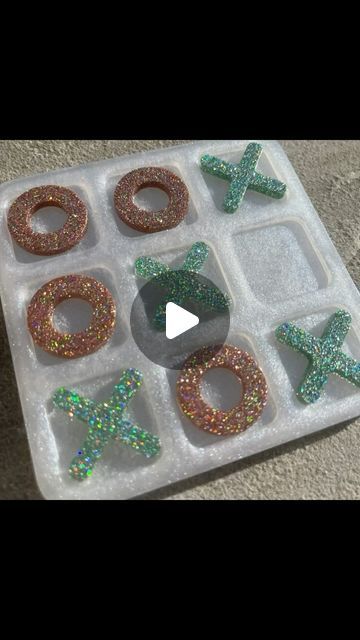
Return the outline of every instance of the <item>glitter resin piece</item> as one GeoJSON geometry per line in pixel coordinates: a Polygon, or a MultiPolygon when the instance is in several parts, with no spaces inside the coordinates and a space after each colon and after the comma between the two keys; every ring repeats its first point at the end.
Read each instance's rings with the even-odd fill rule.
{"type": "Polygon", "coordinates": [[[122,178],[117,185],[114,196],[115,207],[120,218],[127,225],[139,231],[146,233],[152,233],[176,227],[184,218],[188,212],[189,200],[188,190],[184,182],[175,174],[164,168],[148,167],[131,171],[122,178]],[[149,211],[139,208],[133,200],[137,192],[148,187],[159,188],[168,195],[169,201],[168,206],[158,211],[149,211]]]}
{"type": "Polygon", "coordinates": [[[265,377],[255,361],[248,353],[234,346],[226,345],[201,348],[188,358],[179,376],[177,383],[177,400],[182,411],[196,426],[214,435],[225,436],[242,432],[252,425],[260,416],[266,404],[268,391],[265,377]],[[214,368],[226,368],[233,372],[242,383],[243,392],[241,402],[230,410],[224,411],[212,407],[205,403],[202,398],[200,388],[202,378],[206,372],[214,368]]]}
{"type": "Polygon", "coordinates": [[[19,196],[10,207],[7,220],[9,230],[14,240],[25,250],[36,255],[52,255],[62,253],[70,249],[78,243],[86,232],[88,220],[87,208],[83,201],[70,189],[58,186],[48,185],[33,188],[19,196]],[[69,216],[62,228],[56,231],[47,233],[35,232],[31,226],[31,218],[38,210],[48,206],[53,206],[61,209],[69,216]]]}
{"type": "MultiPolygon", "coordinates": [[[[183,265],[180,269],[197,273],[201,270],[209,254],[209,247],[203,242],[196,242],[191,247],[185,258],[183,265]]],[[[150,257],[145,256],[137,259],[135,263],[135,270],[136,276],[148,279],[155,277],[163,273],[171,271],[168,266],[150,257]]]]}
{"type": "Polygon", "coordinates": [[[132,448],[149,459],[160,452],[160,443],[159,438],[124,417],[124,412],[131,399],[135,394],[142,383],[142,373],[132,367],[124,372],[109,399],[102,402],[98,402],[82,397],[74,391],[70,391],[62,387],[55,392],[53,399],[55,406],[66,411],[71,418],[75,417],[89,425],[87,436],[83,444],[70,464],[69,472],[71,477],[79,480],[83,480],[91,476],[96,462],[100,459],[107,444],[113,439],[132,448]]]}
{"type": "Polygon", "coordinates": [[[316,337],[292,323],[285,322],[276,329],[275,334],[280,342],[286,344],[307,357],[309,361],[309,365],[305,373],[304,379],[300,384],[296,393],[299,399],[306,403],[313,403],[320,398],[322,390],[328,380],[329,374],[335,374],[360,388],[360,363],[343,353],[341,348],[351,325],[351,315],[344,310],[339,309],[330,319],[321,337],[316,337]]]}
{"type": "Polygon", "coordinates": [[[286,191],[286,185],[278,180],[274,178],[266,176],[256,171],[258,161],[262,152],[262,146],[257,143],[251,143],[247,146],[241,161],[237,164],[231,163],[213,156],[207,155],[202,156],[200,163],[201,169],[205,172],[230,182],[230,187],[223,202],[224,210],[228,213],[233,213],[239,208],[247,190],[248,189],[258,192],[270,197],[278,199],[282,198],[286,191]]]}
{"type": "Polygon", "coordinates": [[[104,285],[93,277],[78,275],[67,275],[50,280],[36,292],[29,305],[27,315],[28,327],[34,341],[38,346],[51,354],[65,358],[75,358],[90,354],[100,348],[111,336],[115,328],[116,308],[112,295],[104,285]],[[82,332],[72,333],[60,333],[53,325],[53,316],[56,306],[63,301],[73,298],[81,299],[89,303],[94,309],[89,327],[82,332]]]}
{"type": "Polygon", "coordinates": [[[200,241],[193,244],[188,252],[182,265],[179,269],[173,270],[166,265],[150,257],[140,257],[135,262],[135,276],[151,279],[155,278],[159,286],[166,288],[169,292],[155,311],[154,322],[154,327],[162,332],[166,327],[166,306],[169,301],[181,306],[187,300],[191,299],[196,300],[208,308],[217,311],[225,311],[231,306],[231,301],[228,295],[223,293],[218,289],[204,284],[195,276],[202,268],[209,254],[210,249],[206,243],[200,241]]]}

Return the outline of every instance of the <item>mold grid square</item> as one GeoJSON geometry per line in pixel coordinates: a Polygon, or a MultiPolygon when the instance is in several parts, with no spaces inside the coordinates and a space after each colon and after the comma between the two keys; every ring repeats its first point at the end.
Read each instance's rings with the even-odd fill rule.
{"type": "MultiPolygon", "coordinates": [[[[354,320],[344,346],[345,351],[360,361],[360,300],[358,292],[282,148],[277,142],[259,141],[264,149],[257,169],[286,183],[288,192],[280,201],[248,191],[240,208],[235,214],[225,214],[221,205],[229,183],[201,172],[198,160],[205,153],[239,162],[248,141],[207,141],[136,154],[16,180],[0,186],[0,282],[3,307],[27,432],[37,481],[44,496],[53,499],[126,499],[236,460],[351,418],[360,414],[360,391],[339,378],[330,380],[320,401],[306,407],[296,399],[295,390],[306,367],[306,359],[275,340],[274,331],[278,324],[290,319],[319,336],[329,316],[339,307],[349,310],[354,320]],[[202,272],[230,294],[233,300],[230,331],[227,342],[244,348],[254,356],[265,375],[269,386],[269,402],[260,419],[243,434],[222,439],[201,432],[179,412],[174,394],[177,372],[166,370],[148,361],[134,343],[129,325],[130,312],[139,284],[134,274],[134,260],[141,255],[157,257],[169,264],[178,264],[192,243],[199,240],[207,242],[212,250],[209,260],[202,272]],[[55,358],[36,348],[26,327],[26,307],[34,292],[48,280],[68,273],[85,273],[99,278],[112,291],[117,307],[117,325],[114,335],[103,348],[89,356],[71,361],[55,358]],[[144,383],[129,406],[129,415],[162,440],[162,454],[148,461],[115,442],[108,446],[91,479],[82,483],[74,482],[68,475],[68,466],[86,432],[86,425],[51,406],[51,397],[57,387],[64,386],[96,399],[105,399],[126,367],[137,367],[144,375],[144,383]],[[21,192],[42,184],[56,184],[74,189],[86,203],[89,211],[89,229],[79,245],[66,253],[50,257],[32,256],[15,245],[7,229],[6,218],[9,206],[21,192]],[[183,178],[191,195],[189,214],[176,229],[148,235],[131,230],[118,219],[113,202],[113,193],[118,180],[129,171],[144,166],[165,166],[183,178]]],[[[227,383],[222,392],[231,399],[231,386],[227,383]]]]}

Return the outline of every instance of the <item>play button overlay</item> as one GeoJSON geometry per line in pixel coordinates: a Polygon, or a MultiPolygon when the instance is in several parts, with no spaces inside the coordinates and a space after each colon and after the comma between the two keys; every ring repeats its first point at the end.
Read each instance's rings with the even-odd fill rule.
{"type": "Polygon", "coordinates": [[[143,284],[143,280],[138,280],[139,291],[133,303],[130,316],[130,321],[132,336],[138,348],[150,361],[167,369],[181,370],[186,359],[195,351],[205,346],[218,346],[219,351],[226,341],[230,325],[230,317],[231,301],[227,293],[207,278],[197,273],[183,270],[167,270],[143,284]]]}
{"type": "Polygon", "coordinates": [[[199,317],[191,313],[173,302],[168,302],[166,305],[166,337],[171,340],[186,332],[199,324],[199,317]]]}

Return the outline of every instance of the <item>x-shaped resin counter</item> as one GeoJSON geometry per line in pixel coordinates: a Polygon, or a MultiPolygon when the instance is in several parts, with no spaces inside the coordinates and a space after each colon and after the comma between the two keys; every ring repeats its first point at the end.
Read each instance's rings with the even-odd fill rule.
{"type": "Polygon", "coordinates": [[[114,439],[133,448],[140,453],[149,458],[157,454],[160,449],[160,442],[158,437],[148,432],[124,417],[124,410],[142,383],[142,375],[137,369],[127,369],[121,377],[110,398],[102,402],[97,402],[79,395],[62,387],[57,390],[53,397],[54,404],[68,413],[71,417],[75,416],[89,425],[88,433],[83,445],[70,464],[69,472],[72,477],[81,480],[85,479],[91,475],[95,464],[99,459],[110,439],[114,439]]]}
{"type": "Polygon", "coordinates": [[[318,338],[291,323],[284,323],[277,328],[275,334],[279,341],[290,346],[307,357],[310,361],[303,380],[297,390],[297,395],[304,403],[312,403],[319,399],[322,389],[327,382],[329,374],[337,374],[356,386],[360,386],[360,363],[345,354],[341,349],[351,324],[351,315],[340,308],[330,319],[321,337],[318,338]]]}

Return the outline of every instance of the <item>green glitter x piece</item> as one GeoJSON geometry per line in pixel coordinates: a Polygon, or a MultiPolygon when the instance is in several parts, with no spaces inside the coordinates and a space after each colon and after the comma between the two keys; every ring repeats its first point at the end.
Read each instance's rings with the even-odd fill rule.
{"type": "Polygon", "coordinates": [[[151,434],[139,426],[124,418],[123,414],[128,404],[142,383],[142,375],[137,369],[127,369],[121,377],[112,394],[108,400],[96,403],[95,401],[82,397],[77,394],[62,387],[57,390],[53,397],[54,404],[68,413],[72,417],[76,417],[89,425],[88,434],[83,444],[70,464],[69,472],[72,477],[79,480],[83,480],[89,477],[92,473],[94,465],[101,456],[107,444],[113,439],[131,447],[149,459],[160,451],[160,442],[158,437],[151,434]]]}
{"type": "Polygon", "coordinates": [[[167,289],[168,293],[156,309],[153,320],[153,325],[157,330],[162,331],[166,329],[166,303],[172,302],[180,306],[190,299],[195,300],[207,308],[216,311],[226,311],[231,303],[230,297],[214,287],[210,287],[200,282],[196,275],[202,268],[209,254],[210,249],[206,243],[200,241],[193,244],[188,252],[182,265],[179,269],[171,270],[168,266],[149,257],[139,257],[135,263],[135,272],[137,276],[156,279],[159,286],[167,289]]]}
{"type": "MultiPolygon", "coordinates": [[[[189,271],[198,272],[200,271],[208,256],[209,252],[209,247],[203,241],[194,243],[186,256],[185,260],[181,269],[189,271]]],[[[139,257],[135,262],[135,273],[138,277],[142,277],[148,279],[158,276],[166,272],[172,271],[168,266],[150,257],[139,257]]]]}
{"type": "Polygon", "coordinates": [[[283,197],[286,191],[286,185],[278,180],[261,174],[256,171],[258,161],[262,152],[262,146],[257,143],[250,143],[247,147],[241,160],[238,164],[234,164],[209,155],[202,156],[200,163],[201,169],[205,172],[230,182],[230,186],[228,191],[224,200],[224,210],[228,213],[234,213],[239,207],[248,189],[256,191],[273,198],[279,199],[283,197]]]}
{"type": "Polygon", "coordinates": [[[288,345],[308,358],[309,364],[303,380],[297,390],[297,395],[304,403],[312,403],[319,399],[322,389],[327,382],[329,374],[337,374],[356,386],[360,387],[360,363],[343,353],[341,348],[351,325],[351,315],[343,310],[338,310],[330,319],[321,338],[317,338],[292,323],[285,323],[276,328],[275,335],[279,341],[288,345]]]}

